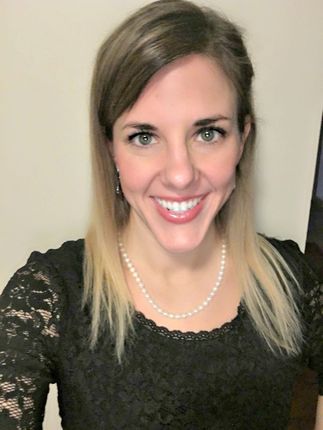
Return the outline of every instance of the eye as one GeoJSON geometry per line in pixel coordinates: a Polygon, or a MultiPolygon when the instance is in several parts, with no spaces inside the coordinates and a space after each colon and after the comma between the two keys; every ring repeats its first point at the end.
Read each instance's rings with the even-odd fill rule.
{"type": "Polygon", "coordinates": [[[212,127],[206,127],[208,128],[203,128],[199,130],[198,129],[197,135],[198,139],[196,140],[202,141],[207,143],[211,143],[215,142],[219,140],[219,138],[224,137],[226,133],[224,129],[212,127]]]}
{"type": "Polygon", "coordinates": [[[152,133],[141,131],[143,132],[137,132],[129,136],[128,139],[129,142],[134,144],[138,146],[148,146],[156,142],[156,140],[152,133]]]}

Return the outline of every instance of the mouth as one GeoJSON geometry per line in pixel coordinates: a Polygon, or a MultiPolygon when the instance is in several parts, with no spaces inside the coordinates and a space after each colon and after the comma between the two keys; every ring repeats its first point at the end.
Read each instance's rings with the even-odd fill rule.
{"type": "Polygon", "coordinates": [[[199,215],[203,208],[206,195],[207,194],[194,197],[190,197],[186,199],[172,199],[156,197],[153,198],[158,212],[161,217],[168,222],[178,224],[182,224],[187,223],[195,219],[199,215]]]}
{"type": "Polygon", "coordinates": [[[198,205],[202,199],[202,197],[200,197],[179,201],[174,201],[166,200],[159,198],[156,197],[155,200],[158,204],[159,205],[163,208],[176,213],[182,213],[187,212],[187,211],[192,209],[198,205]]]}

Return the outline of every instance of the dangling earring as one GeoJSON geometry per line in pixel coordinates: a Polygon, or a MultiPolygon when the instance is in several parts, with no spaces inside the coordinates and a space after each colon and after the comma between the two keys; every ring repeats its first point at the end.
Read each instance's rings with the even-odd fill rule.
{"type": "Polygon", "coordinates": [[[123,195],[121,187],[120,178],[120,174],[119,169],[120,168],[116,167],[115,176],[115,192],[118,197],[123,198],[123,195]]]}

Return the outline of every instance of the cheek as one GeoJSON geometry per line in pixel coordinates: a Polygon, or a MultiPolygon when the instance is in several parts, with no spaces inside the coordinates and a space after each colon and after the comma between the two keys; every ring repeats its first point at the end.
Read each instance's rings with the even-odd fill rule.
{"type": "Polygon", "coordinates": [[[136,189],[140,183],[140,173],[139,175],[140,170],[135,162],[133,162],[132,158],[128,156],[127,152],[122,148],[122,144],[117,142],[114,147],[114,152],[115,158],[114,156],[115,163],[119,170],[120,180],[123,192],[126,196],[128,190],[136,189]]]}
{"type": "Polygon", "coordinates": [[[232,189],[234,187],[235,183],[235,177],[236,179],[235,171],[230,170],[230,171],[226,170],[225,171],[221,171],[216,174],[214,174],[212,179],[212,183],[215,189],[222,190],[232,189]]]}
{"type": "Polygon", "coordinates": [[[127,200],[131,200],[133,194],[139,193],[143,193],[149,186],[154,175],[152,170],[148,163],[139,163],[133,160],[129,159],[129,160],[124,159],[120,160],[118,165],[120,172],[120,180],[124,195],[126,196],[127,200]]]}
{"type": "Polygon", "coordinates": [[[222,160],[217,160],[210,166],[208,170],[210,179],[214,186],[221,187],[225,187],[235,183],[237,158],[234,156],[230,156],[220,159],[222,160]]]}

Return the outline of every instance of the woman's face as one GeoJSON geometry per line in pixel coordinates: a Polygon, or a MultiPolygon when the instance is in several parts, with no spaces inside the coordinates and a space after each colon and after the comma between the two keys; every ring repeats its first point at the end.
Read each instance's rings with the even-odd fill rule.
{"type": "Polygon", "coordinates": [[[230,82],[220,68],[211,60],[205,56],[194,54],[178,60],[162,69],[155,74],[131,109],[123,113],[114,124],[112,145],[115,162],[120,171],[120,180],[124,195],[130,205],[129,230],[138,240],[142,240],[146,234],[152,235],[163,248],[170,252],[189,252],[200,246],[214,227],[214,219],[230,196],[235,184],[235,170],[242,154],[245,137],[238,132],[235,93],[230,82]]]}

